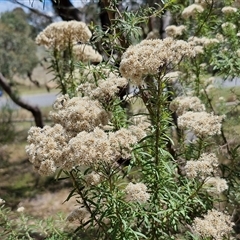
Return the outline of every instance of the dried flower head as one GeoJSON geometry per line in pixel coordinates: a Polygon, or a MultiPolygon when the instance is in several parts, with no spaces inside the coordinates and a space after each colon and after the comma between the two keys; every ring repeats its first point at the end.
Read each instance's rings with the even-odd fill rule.
{"type": "Polygon", "coordinates": [[[145,203],[150,197],[150,195],[151,194],[147,193],[147,186],[143,183],[138,183],[134,184],[131,182],[126,186],[125,190],[126,196],[126,200],[132,202],[136,202],[145,203]]]}
{"type": "Polygon", "coordinates": [[[70,170],[76,166],[93,166],[98,164],[102,162],[106,162],[109,163],[115,160],[115,157],[109,141],[107,133],[97,127],[91,132],[82,131],[69,141],[68,146],[65,148],[64,155],[67,160],[66,164],[65,164],[63,169],[70,170]]]}
{"type": "Polygon", "coordinates": [[[40,33],[38,35],[36,39],[36,43],[39,45],[42,45],[49,49],[53,48],[54,49],[63,50],[67,48],[72,44],[76,42],[80,42],[85,43],[89,41],[92,35],[92,33],[84,22],[74,21],[63,21],[61,22],[56,22],[51,24],[40,33]]]}
{"type": "Polygon", "coordinates": [[[191,160],[187,161],[185,168],[187,177],[190,178],[194,178],[199,177],[200,179],[204,179],[207,177],[211,176],[217,172],[217,168],[219,164],[218,160],[215,154],[213,153],[203,153],[198,160],[191,160]]]}
{"type": "Polygon", "coordinates": [[[74,210],[68,215],[67,220],[68,221],[70,222],[77,221],[80,223],[84,223],[88,221],[90,217],[90,214],[85,207],[80,207],[74,210]]]}
{"type": "Polygon", "coordinates": [[[175,83],[181,76],[183,74],[179,71],[173,71],[175,72],[170,72],[165,75],[163,79],[171,83],[175,83]]]}
{"type": "Polygon", "coordinates": [[[229,6],[226,6],[222,8],[222,12],[227,15],[229,14],[236,13],[237,12],[237,8],[229,6]]]}
{"type": "Polygon", "coordinates": [[[223,30],[223,31],[227,32],[227,31],[236,29],[238,27],[236,25],[230,22],[226,22],[221,25],[221,26],[223,30]]]}
{"type": "Polygon", "coordinates": [[[73,53],[75,57],[78,61],[85,62],[91,62],[98,63],[102,61],[102,56],[95,50],[94,50],[92,46],[84,44],[80,44],[73,46],[73,53]]]}
{"type": "Polygon", "coordinates": [[[152,40],[144,40],[140,43],[134,46],[130,46],[122,56],[122,59],[120,65],[120,71],[123,77],[131,80],[133,84],[137,86],[143,84],[143,78],[148,75],[155,75],[161,73],[161,69],[165,66],[170,66],[171,63],[173,67],[178,64],[179,64],[184,57],[191,57],[195,56],[195,53],[191,47],[187,42],[180,40],[175,40],[171,38],[166,38],[163,40],[158,39],[152,40]]]}
{"type": "Polygon", "coordinates": [[[102,178],[103,177],[99,174],[93,171],[93,172],[90,173],[85,176],[85,180],[88,186],[94,185],[94,186],[99,184],[101,182],[102,178]]]}
{"type": "Polygon", "coordinates": [[[225,179],[218,177],[210,177],[206,179],[204,186],[208,187],[207,188],[207,191],[211,193],[218,194],[219,194],[228,189],[228,185],[225,179]]]}
{"type": "Polygon", "coordinates": [[[183,25],[178,26],[172,25],[171,25],[167,27],[166,28],[165,30],[168,37],[172,37],[174,38],[178,36],[181,36],[186,29],[187,28],[183,25]]]}
{"type": "Polygon", "coordinates": [[[190,5],[184,9],[182,13],[182,17],[186,19],[190,17],[195,17],[198,13],[202,13],[204,10],[203,6],[198,4],[192,4],[190,5]]]}
{"type": "Polygon", "coordinates": [[[27,139],[29,145],[26,146],[26,152],[29,156],[29,160],[34,166],[40,174],[45,175],[50,175],[54,173],[58,167],[61,167],[64,161],[63,156],[63,150],[66,145],[68,138],[66,133],[62,126],[57,123],[54,127],[46,126],[43,128],[33,127],[29,130],[27,139]]]}
{"type": "Polygon", "coordinates": [[[111,77],[110,77],[105,80],[103,79],[98,81],[98,86],[94,85],[96,84],[88,83],[82,84],[78,87],[78,91],[82,92],[85,95],[83,96],[88,96],[92,99],[96,99],[100,102],[102,103],[103,102],[107,103],[108,102],[119,92],[119,88],[120,89],[127,85],[128,82],[127,79],[113,76],[111,77]]]}
{"type": "Polygon", "coordinates": [[[1,197],[0,200],[0,206],[4,204],[5,204],[5,199],[4,201],[1,197]]]}
{"type": "Polygon", "coordinates": [[[220,43],[219,39],[215,38],[210,38],[204,37],[198,38],[200,37],[193,36],[188,39],[189,44],[196,47],[201,47],[199,46],[207,47],[212,46],[212,45],[220,43]]]}
{"type": "Polygon", "coordinates": [[[16,211],[21,213],[22,211],[23,213],[25,209],[22,205],[21,207],[18,207],[16,211]]]}
{"type": "Polygon", "coordinates": [[[195,135],[199,137],[204,137],[216,135],[221,133],[221,123],[224,117],[225,116],[215,116],[206,112],[194,112],[190,111],[185,113],[178,118],[178,127],[181,129],[188,129],[194,132],[195,135]]]}
{"type": "Polygon", "coordinates": [[[231,217],[228,215],[222,212],[216,211],[218,210],[212,209],[214,210],[208,210],[207,214],[205,215],[203,219],[198,217],[194,219],[193,226],[193,230],[202,237],[206,238],[207,237],[211,237],[215,239],[216,240],[221,240],[225,238],[223,237],[228,237],[232,230],[233,223],[231,221],[231,217]]]}
{"type": "Polygon", "coordinates": [[[53,106],[55,111],[50,112],[50,116],[53,121],[60,124],[68,131],[76,132],[77,133],[81,131],[92,131],[96,126],[105,125],[109,122],[109,114],[101,107],[99,102],[85,98],[75,97],[70,99],[67,95],[64,96],[60,96],[56,101],[53,106]]]}
{"type": "Polygon", "coordinates": [[[140,140],[145,136],[146,136],[146,132],[142,129],[136,126],[134,127],[129,127],[128,129],[124,128],[119,129],[118,131],[109,133],[109,140],[113,150],[114,154],[118,160],[120,158],[127,159],[131,157],[131,155],[132,147],[140,140]]]}
{"type": "Polygon", "coordinates": [[[159,31],[157,29],[153,29],[155,30],[149,32],[146,38],[146,40],[153,39],[159,39],[160,37],[159,31]]]}
{"type": "Polygon", "coordinates": [[[214,6],[215,3],[218,3],[218,0],[195,0],[194,3],[197,4],[201,5],[202,7],[206,9],[208,6],[214,6]]]}
{"type": "Polygon", "coordinates": [[[132,147],[139,141],[138,137],[143,137],[143,130],[141,133],[134,128],[127,129],[123,128],[115,132],[106,133],[100,128],[96,127],[92,132],[83,131],[78,134],[69,141],[68,146],[64,149],[64,154],[66,161],[63,167],[64,169],[69,170],[76,166],[95,166],[103,162],[108,163],[113,163],[121,158],[128,159],[131,155],[132,147]]]}
{"type": "Polygon", "coordinates": [[[171,111],[176,112],[178,116],[179,116],[188,111],[192,111],[197,112],[205,111],[205,105],[201,103],[201,100],[197,97],[185,96],[181,96],[176,98],[171,102],[169,107],[171,111]]]}

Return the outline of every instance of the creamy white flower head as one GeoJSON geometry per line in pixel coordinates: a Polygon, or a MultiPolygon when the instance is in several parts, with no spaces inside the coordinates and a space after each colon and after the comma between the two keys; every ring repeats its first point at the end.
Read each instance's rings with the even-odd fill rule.
{"type": "Polygon", "coordinates": [[[83,62],[91,62],[98,63],[102,61],[102,56],[95,50],[94,50],[92,46],[85,44],[79,44],[74,46],[73,47],[73,53],[77,60],[83,62]]]}
{"type": "Polygon", "coordinates": [[[197,54],[204,54],[204,50],[203,46],[194,46],[194,50],[196,53],[197,54]]]}
{"type": "Polygon", "coordinates": [[[201,101],[198,97],[186,96],[181,96],[176,98],[170,103],[169,107],[171,111],[176,112],[178,116],[179,116],[188,111],[200,112],[205,111],[205,105],[201,103],[201,101]]]}
{"type": "Polygon", "coordinates": [[[219,100],[221,102],[225,102],[226,100],[223,96],[219,97],[218,101],[219,100]]]}
{"type": "Polygon", "coordinates": [[[158,39],[152,40],[144,40],[140,43],[134,46],[130,46],[122,56],[122,59],[120,65],[120,72],[122,75],[124,77],[131,80],[134,85],[138,86],[143,84],[144,77],[148,75],[153,75],[161,73],[161,69],[165,66],[170,66],[171,63],[174,66],[180,63],[184,57],[194,57],[195,53],[192,47],[187,42],[180,40],[175,40],[171,38],[166,38],[163,40],[158,39]]]}
{"type": "Polygon", "coordinates": [[[177,71],[173,71],[175,72],[170,72],[165,75],[163,79],[166,80],[171,83],[174,83],[181,77],[182,73],[183,72],[177,71]]]}
{"type": "Polygon", "coordinates": [[[208,177],[203,185],[207,187],[207,191],[215,194],[219,194],[228,189],[228,185],[225,179],[218,177],[208,177]]]}
{"type": "Polygon", "coordinates": [[[150,195],[151,194],[147,193],[147,186],[143,183],[138,183],[134,184],[131,182],[126,186],[125,190],[126,196],[126,200],[132,202],[136,202],[145,203],[150,197],[150,195]]]}
{"type": "Polygon", "coordinates": [[[159,39],[160,37],[159,31],[155,29],[153,31],[149,32],[146,38],[146,40],[153,39],[159,39]]]}
{"type": "Polygon", "coordinates": [[[101,182],[102,178],[103,177],[99,174],[93,171],[93,172],[90,173],[85,176],[85,180],[88,186],[94,185],[94,186],[99,184],[101,182]]]}
{"type": "Polygon", "coordinates": [[[27,139],[29,145],[26,146],[26,152],[29,157],[29,161],[33,164],[40,174],[45,175],[50,175],[54,173],[56,169],[61,167],[64,161],[63,156],[63,151],[67,144],[69,137],[66,132],[61,125],[57,124],[54,127],[46,126],[43,128],[33,127],[29,130],[27,139]]]}
{"type": "Polygon", "coordinates": [[[109,120],[109,114],[101,107],[99,102],[94,100],[90,100],[89,98],[74,97],[70,99],[66,95],[64,96],[60,96],[56,101],[52,107],[56,110],[49,113],[49,115],[53,121],[62,125],[66,130],[78,133],[78,132],[83,131],[89,131],[93,130],[97,126],[102,126],[107,124],[109,120]]]}
{"type": "Polygon", "coordinates": [[[212,6],[212,4],[217,3],[218,0],[196,0],[194,1],[196,5],[197,4],[198,4],[205,8],[208,6],[212,6]]]}
{"type": "Polygon", "coordinates": [[[198,137],[205,137],[209,136],[218,135],[221,133],[221,128],[222,124],[221,123],[224,117],[225,116],[215,116],[206,112],[194,112],[190,111],[185,113],[178,118],[178,127],[181,129],[188,129],[194,132],[194,134],[198,137]]]}
{"type": "Polygon", "coordinates": [[[137,126],[136,127],[127,129],[123,128],[115,132],[111,132],[107,133],[101,129],[97,127],[92,131],[88,132],[82,131],[74,137],[68,142],[68,146],[64,150],[63,154],[66,160],[63,169],[70,170],[76,166],[96,166],[102,163],[112,164],[121,159],[128,159],[131,155],[131,151],[134,146],[140,139],[146,135],[144,131],[141,129],[138,131],[136,130],[137,126]]]}
{"type": "Polygon", "coordinates": [[[223,35],[219,33],[216,34],[216,39],[220,42],[224,42],[225,39],[223,35]]]}
{"type": "Polygon", "coordinates": [[[5,199],[4,201],[1,197],[0,200],[0,206],[4,204],[5,204],[5,199]]]}
{"type": "Polygon", "coordinates": [[[70,170],[76,166],[93,166],[97,165],[102,162],[110,163],[114,161],[116,156],[114,154],[108,138],[108,134],[101,129],[97,127],[91,132],[82,131],[70,140],[67,147],[65,148],[64,155],[67,160],[63,169],[70,170]]]}
{"type": "Polygon", "coordinates": [[[128,84],[128,82],[126,78],[122,78],[113,76],[112,77],[108,77],[106,80],[102,79],[98,81],[97,86],[91,83],[89,83],[81,84],[78,89],[80,92],[84,93],[85,96],[89,96],[92,99],[96,99],[100,102],[103,103],[105,102],[106,103],[113,99],[119,91],[119,90],[128,84]]]}
{"type": "Polygon", "coordinates": [[[115,132],[110,132],[109,135],[109,140],[111,145],[114,152],[114,155],[119,158],[127,159],[131,157],[131,152],[132,148],[139,140],[132,130],[134,130],[130,128],[128,129],[124,128],[121,128],[121,129],[115,132]]]}
{"type": "Polygon", "coordinates": [[[24,212],[25,208],[22,206],[20,207],[18,207],[16,211],[19,212],[24,212]]]}
{"type": "Polygon", "coordinates": [[[212,84],[209,84],[205,89],[206,93],[212,92],[210,91],[216,87],[212,84]]]}
{"type": "Polygon", "coordinates": [[[237,12],[237,8],[235,8],[230,6],[226,6],[224,7],[223,7],[221,11],[225,14],[227,15],[228,14],[236,13],[237,12]]]}
{"type": "Polygon", "coordinates": [[[182,25],[178,26],[174,25],[171,25],[167,27],[166,28],[165,30],[168,37],[172,37],[174,38],[178,36],[181,36],[186,29],[186,26],[182,25]]]}
{"type": "Polygon", "coordinates": [[[56,22],[51,24],[40,33],[38,35],[36,39],[36,43],[39,45],[43,45],[47,48],[51,48],[61,50],[68,48],[68,46],[76,42],[80,42],[85,43],[89,41],[92,35],[92,33],[84,22],[76,21],[72,20],[74,21],[68,21],[56,22]]]}
{"type": "Polygon", "coordinates": [[[90,213],[88,211],[85,207],[80,207],[74,210],[68,215],[67,220],[68,221],[70,222],[77,221],[80,223],[84,223],[88,221],[90,217],[90,213]]]}
{"type": "Polygon", "coordinates": [[[224,31],[228,31],[230,28],[232,30],[237,28],[238,27],[234,24],[230,22],[226,22],[221,25],[221,26],[224,31]]]}
{"type": "Polygon", "coordinates": [[[192,4],[190,5],[184,9],[182,13],[182,17],[186,19],[187,18],[196,16],[196,14],[201,13],[204,11],[204,7],[203,9],[202,5],[196,4],[192,4]]]}
{"type": "Polygon", "coordinates": [[[185,168],[187,177],[192,179],[197,177],[201,179],[205,179],[205,178],[213,175],[217,173],[217,168],[219,165],[218,159],[214,153],[203,153],[198,160],[191,160],[187,161],[185,168]]]}
{"type": "Polygon", "coordinates": [[[192,36],[194,37],[190,37],[188,40],[188,41],[191,45],[196,46],[194,47],[201,46],[206,47],[211,46],[215,44],[218,44],[220,41],[216,38],[210,38],[204,37],[198,38],[200,37],[192,36]]]}
{"type": "Polygon", "coordinates": [[[202,237],[205,238],[212,238],[216,240],[220,240],[224,239],[229,236],[233,229],[232,228],[234,224],[231,221],[231,216],[228,215],[222,212],[221,212],[214,209],[212,210],[208,210],[207,214],[202,218],[198,217],[194,219],[193,226],[192,226],[194,231],[202,237]]]}

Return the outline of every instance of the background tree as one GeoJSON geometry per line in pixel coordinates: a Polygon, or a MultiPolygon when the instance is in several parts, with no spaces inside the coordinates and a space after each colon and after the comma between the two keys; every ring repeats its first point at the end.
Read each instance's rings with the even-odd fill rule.
{"type": "Polygon", "coordinates": [[[31,76],[33,70],[37,65],[39,61],[36,55],[36,45],[34,41],[31,37],[33,33],[32,28],[28,22],[28,17],[26,13],[20,8],[16,8],[11,12],[7,12],[2,14],[0,18],[0,29],[1,33],[0,40],[0,84],[1,86],[15,103],[29,111],[32,112],[37,126],[43,126],[42,118],[41,113],[38,107],[29,105],[21,100],[18,95],[14,80],[14,76],[18,75],[19,76],[24,77],[28,76],[32,81],[31,76]]]}

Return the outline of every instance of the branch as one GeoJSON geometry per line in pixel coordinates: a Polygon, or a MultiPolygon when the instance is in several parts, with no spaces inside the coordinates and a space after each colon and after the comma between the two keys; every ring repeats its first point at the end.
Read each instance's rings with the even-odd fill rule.
{"type": "Polygon", "coordinates": [[[33,106],[27,103],[22,100],[17,96],[16,95],[12,90],[11,86],[7,83],[7,79],[3,76],[1,72],[0,73],[0,85],[6,93],[7,93],[14,103],[15,103],[19,106],[31,112],[34,118],[36,126],[41,128],[43,127],[43,123],[42,116],[40,109],[39,110],[38,106],[33,106]]]}
{"type": "Polygon", "coordinates": [[[36,9],[30,7],[16,0],[8,0],[8,1],[19,5],[25,8],[26,8],[32,12],[40,16],[42,16],[46,18],[50,21],[53,22],[53,18],[52,17],[48,15],[43,13],[44,12],[39,11],[36,9]]]}

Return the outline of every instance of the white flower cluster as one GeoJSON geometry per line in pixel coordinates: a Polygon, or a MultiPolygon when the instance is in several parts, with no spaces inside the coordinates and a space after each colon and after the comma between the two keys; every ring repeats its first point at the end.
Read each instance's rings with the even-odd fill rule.
{"type": "Polygon", "coordinates": [[[220,43],[219,39],[215,38],[200,37],[200,38],[195,36],[194,37],[190,37],[188,40],[189,44],[196,47],[205,47],[212,46],[212,45],[220,43]]]}
{"type": "Polygon", "coordinates": [[[182,13],[182,17],[186,19],[190,17],[195,17],[198,13],[202,13],[204,10],[203,6],[199,4],[192,4],[190,5],[184,9],[182,13]]]}
{"type": "Polygon", "coordinates": [[[77,221],[80,223],[84,223],[88,221],[90,217],[90,214],[85,207],[80,207],[74,210],[68,215],[67,220],[68,221],[70,222],[77,221]]]}
{"type": "Polygon", "coordinates": [[[207,187],[207,191],[210,193],[217,194],[219,194],[228,189],[228,185],[225,179],[221,178],[217,176],[218,177],[208,177],[203,185],[207,187]]]}
{"type": "Polygon", "coordinates": [[[211,153],[203,153],[198,160],[191,160],[187,161],[185,168],[187,177],[192,179],[198,177],[202,179],[204,179],[207,177],[211,176],[216,173],[217,173],[217,168],[219,165],[218,159],[217,158],[215,154],[211,153]]]}
{"type": "Polygon", "coordinates": [[[171,102],[169,107],[171,111],[176,112],[178,116],[179,116],[188,111],[200,112],[205,111],[205,105],[201,103],[201,101],[198,97],[186,96],[181,96],[176,98],[171,102]]]}
{"type": "Polygon", "coordinates": [[[238,27],[236,25],[230,22],[226,22],[221,25],[221,26],[224,31],[227,31],[236,29],[238,27]]]}
{"type": "Polygon", "coordinates": [[[236,13],[237,12],[237,8],[229,6],[226,6],[222,8],[222,12],[227,15],[229,14],[236,13]]]}
{"type": "Polygon", "coordinates": [[[150,195],[151,194],[147,193],[147,186],[143,183],[138,183],[134,184],[131,182],[126,186],[125,190],[126,196],[126,200],[132,202],[136,202],[145,203],[150,197],[150,195]]]}
{"type": "Polygon", "coordinates": [[[204,137],[216,135],[221,133],[221,123],[224,117],[225,116],[215,116],[212,114],[205,112],[195,112],[189,111],[181,115],[178,119],[178,127],[181,129],[188,129],[192,131],[198,137],[204,137]]]}
{"type": "Polygon", "coordinates": [[[166,38],[163,40],[158,39],[150,40],[144,40],[138,44],[134,46],[130,46],[122,56],[122,59],[120,65],[120,71],[123,77],[131,80],[134,85],[138,86],[143,84],[143,78],[147,75],[152,75],[159,74],[162,67],[171,65],[176,65],[185,57],[192,57],[196,55],[189,43],[182,40],[175,40],[171,38],[166,38]]]}
{"type": "Polygon", "coordinates": [[[88,186],[94,185],[98,185],[101,181],[102,180],[102,176],[96,172],[94,171],[86,175],[85,176],[85,181],[88,186]]]}
{"type": "Polygon", "coordinates": [[[4,204],[5,204],[5,199],[4,201],[1,197],[0,200],[0,206],[4,204]]]}
{"type": "Polygon", "coordinates": [[[178,71],[172,71],[174,72],[170,72],[165,75],[163,79],[169,82],[174,84],[181,76],[182,74],[182,72],[178,71]]]}
{"type": "Polygon", "coordinates": [[[207,238],[211,237],[216,240],[221,240],[226,238],[223,237],[228,237],[232,230],[233,223],[231,221],[231,217],[222,212],[216,211],[218,210],[212,209],[214,210],[209,210],[203,219],[199,218],[198,217],[194,219],[193,226],[193,230],[203,238],[207,238]]]}
{"type": "Polygon", "coordinates": [[[87,62],[91,62],[98,63],[102,61],[102,56],[95,50],[94,50],[92,46],[85,44],[78,44],[73,46],[73,53],[75,57],[77,60],[85,63],[87,62]]]}
{"type": "Polygon", "coordinates": [[[58,98],[52,107],[56,110],[49,113],[49,115],[54,122],[60,124],[68,131],[76,132],[77,133],[81,131],[92,131],[96,126],[105,125],[109,122],[109,115],[100,105],[99,101],[92,100],[85,98],[74,97],[70,99],[67,94],[58,98]]]}
{"type": "Polygon", "coordinates": [[[71,21],[67,21],[57,22],[51,24],[40,33],[38,35],[36,39],[36,43],[39,45],[42,45],[46,47],[46,48],[53,49],[63,50],[69,47],[69,45],[79,42],[85,43],[89,41],[92,35],[92,33],[84,22],[74,21],[75,20],[71,21]]]}
{"type": "Polygon", "coordinates": [[[97,85],[92,83],[86,83],[79,85],[78,90],[84,94],[84,96],[88,96],[92,99],[96,99],[100,101],[101,102],[105,102],[111,100],[115,95],[115,94],[119,92],[119,89],[127,85],[128,83],[127,79],[126,78],[122,78],[113,76],[112,77],[108,77],[105,81],[104,79],[98,81],[97,85]]]}
{"type": "Polygon", "coordinates": [[[29,156],[29,160],[34,166],[40,174],[45,175],[49,175],[55,172],[57,168],[62,166],[64,163],[63,150],[67,144],[68,138],[66,133],[62,126],[57,124],[52,127],[46,126],[42,129],[37,127],[33,127],[29,130],[27,139],[29,145],[26,146],[26,152],[29,156]]]}
{"type": "Polygon", "coordinates": [[[181,36],[186,29],[187,28],[183,25],[178,26],[172,25],[171,25],[167,27],[166,28],[165,30],[168,37],[172,37],[174,38],[178,36],[181,36]]]}
{"type": "Polygon", "coordinates": [[[29,132],[28,139],[29,144],[26,149],[30,161],[41,175],[48,175],[52,174],[58,169],[70,170],[77,166],[95,166],[103,162],[112,164],[121,158],[128,159],[131,155],[132,147],[141,139],[147,135],[142,127],[135,126],[131,126],[127,129],[123,128],[115,132],[111,132],[107,133],[98,127],[108,123],[107,113],[103,109],[96,105],[97,101],[93,101],[83,98],[75,98],[69,99],[68,96],[63,96],[58,99],[54,105],[56,112],[52,113],[53,120],[58,123],[52,127],[48,126],[42,128],[32,127],[29,132]]]}
{"type": "Polygon", "coordinates": [[[209,6],[211,6],[216,3],[218,3],[218,0],[195,0],[195,2],[194,0],[195,4],[199,4],[200,5],[205,9],[209,6]]]}

